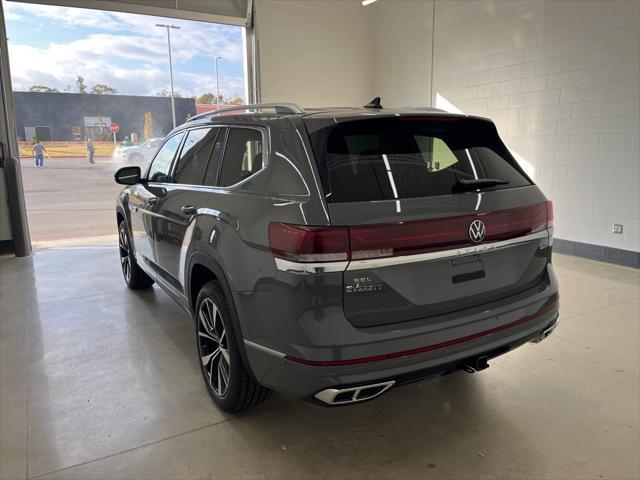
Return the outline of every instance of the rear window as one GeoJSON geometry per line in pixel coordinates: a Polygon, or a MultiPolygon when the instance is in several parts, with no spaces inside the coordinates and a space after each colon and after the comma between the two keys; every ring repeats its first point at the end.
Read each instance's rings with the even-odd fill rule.
{"type": "MultiPolygon", "coordinates": [[[[387,200],[444,195],[469,191],[468,186],[460,187],[466,180],[499,179],[500,184],[484,186],[482,191],[525,186],[531,183],[499,138],[494,126],[489,122],[474,119],[447,117],[441,120],[423,117],[400,117],[349,121],[314,131],[310,136],[328,202],[349,202],[387,200]]],[[[307,121],[308,130],[313,131],[313,118],[307,121]]]]}

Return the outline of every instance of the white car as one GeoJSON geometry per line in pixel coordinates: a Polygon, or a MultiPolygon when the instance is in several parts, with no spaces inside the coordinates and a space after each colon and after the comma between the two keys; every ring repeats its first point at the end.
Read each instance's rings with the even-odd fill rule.
{"type": "Polygon", "coordinates": [[[150,139],[139,145],[135,145],[127,147],[119,145],[114,149],[113,156],[114,160],[121,162],[125,162],[139,165],[150,160],[156,152],[157,148],[161,145],[164,138],[162,137],[150,139]]]}

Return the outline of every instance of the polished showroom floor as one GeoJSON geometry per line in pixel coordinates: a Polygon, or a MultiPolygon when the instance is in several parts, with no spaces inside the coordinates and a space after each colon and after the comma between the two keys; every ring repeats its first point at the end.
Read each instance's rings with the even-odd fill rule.
{"type": "Polygon", "coordinates": [[[0,477],[5,478],[361,478],[640,478],[639,380],[640,271],[558,255],[554,258],[561,287],[561,324],[552,337],[538,345],[531,344],[492,362],[492,368],[475,375],[461,373],[393,390],[376,401],[345,408],[323,408],[276,394],[255,410],[236,416],[220,413],[209,400],[198,371],[192,323],[157,287],[140,293],[127,290],[120,275],[116,249],[109,246],[39,250],[30,259],[0,258],[0,477]]]}

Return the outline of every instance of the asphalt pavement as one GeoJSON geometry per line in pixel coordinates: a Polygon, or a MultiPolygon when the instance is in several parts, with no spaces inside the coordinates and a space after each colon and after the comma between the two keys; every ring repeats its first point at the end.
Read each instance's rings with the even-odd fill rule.
{"type": "Polygon", "coordinates": [[[34,248],[52,246],[63,246],[73,244],[112,244],[117,234],[115,215],[115,205],[117,196],[122,187],[114,182],[113,174],[120,166],[107,157],[99,157],[92,166],[86,158],[45,158],[44,168],[36,168],[34,160],[29,157],[21,160],[22,172],[31,238],[34,248]]]}

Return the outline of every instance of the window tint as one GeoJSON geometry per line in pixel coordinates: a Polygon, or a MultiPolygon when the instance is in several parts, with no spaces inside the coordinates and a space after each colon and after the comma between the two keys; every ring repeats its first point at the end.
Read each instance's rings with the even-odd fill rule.
{"type": "Polygon", "coordinates": [[[149,170],[147,177],[150,182],[167,182],[170,166],[182,139],[184,133],[180,133],[167,140],[157,153],[149,170]]]}
{"type": "Polygon", "coordinates": [[[219,129],[209,128],[199,128],[188,132],[179,158],[174,169],[173,178],[173,182],[183,184],[198,185],[202,184],[205,173],[212,149],[219,129]]]}
{"type": "Polygon", "coordinates": [[[311,134],[312,143],[328,202],[372,201],[443,195],[463,192],[460,180],[483,179],[497,179],[508,183],[491,186],[490,189],[509,188],[530,185],[529,181],[501,141],[491,123],[466,118],[441,120],[427,119],[420,117],[401,117],[393,119],[379,119],[345,122],[333,127],[324,127],[311,134]]]}
{"type": "Polygon", "coordinates": [[[263,165],[262,147],[262,136],[261,132],[255,129],[243,128],[231,128],[226,144],[219,185],[223,187],[233,185],[241,181],[262,169],[263,165]]]}
{"type": "Polygon", "coordinates": [[[215,142],[204,178],[203,185],[210,186],[216,186],[216,182],[221,159],[222,150],[224,143],[226,133],[226,129],[220,129],[219,133],[215,142]]]}

